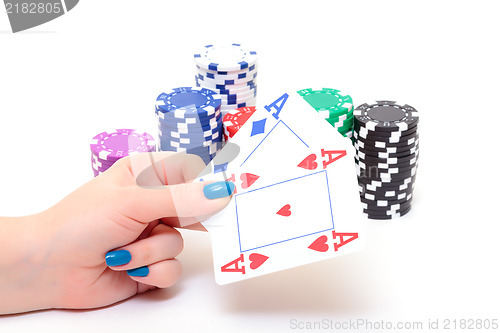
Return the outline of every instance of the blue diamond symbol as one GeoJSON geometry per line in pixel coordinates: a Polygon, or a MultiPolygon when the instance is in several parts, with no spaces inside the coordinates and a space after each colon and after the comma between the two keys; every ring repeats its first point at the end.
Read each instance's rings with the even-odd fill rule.
{"type": "Polygon", "coordinates": [[[214,165],[214,174],[216,173],[223,172],[227,170],[228,162],[218,165],[214,165]]]}
{"type": "Polygon", "coordinates": [[[252,129],[251,136],[252,136],[263,133],[265,132],[265,128],[266,118],[263,119],[258,121],[254,121],[252,125],[252,129]]]}

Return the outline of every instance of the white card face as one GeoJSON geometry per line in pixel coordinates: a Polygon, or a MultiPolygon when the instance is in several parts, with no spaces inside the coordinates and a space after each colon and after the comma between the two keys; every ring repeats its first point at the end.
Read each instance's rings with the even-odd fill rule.
{"type": "Polygon", "coordinates": [[[240,241],[240,251],[244,252],[284,242],[307,235],[333,229],[333,219],[329,197],[329,192],[326,183],[327,179],[325,172],[319,172],[247,192],[238,194],[234,197],[237,214],[237,222],[240,241]],[[297,192],[297,188],[316,188],[314,196],[307,192],[297,192]],[[314,218],[309,218],[309,212],[314,211],[314,218]]]}
{"type": "Polygon", "coordinates": [[[257,110],[204,171],[199,179],[208,180],[229,180],[235,183],[236,191],[229,205],[223,210],[203,223],[212,238],[216,283],[225,284],[357,251],[364,247],[364,235],[361,229],[362,218],[354,160],[354,149],[349,139],[343,137],[295,92],[281,94],[263,106],[258,106],[257,110]]]}

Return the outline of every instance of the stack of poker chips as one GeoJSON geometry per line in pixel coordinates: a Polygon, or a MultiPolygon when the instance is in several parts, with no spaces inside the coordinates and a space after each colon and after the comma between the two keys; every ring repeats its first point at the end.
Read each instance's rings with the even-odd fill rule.
{"type": "Polygon", "coordinates": [[[410,211],[414,185],[418,164],[419,146],[418,125],[419,119],[417,110],[408,105],[401,106],[392,101],[378,101],[373,104],[362,104],[354,110],[354,144],[356,151],[355,159],[358,173],[358,182],[360,189],[360,195],[364,213],[371,219],[389,219],[405,215],[410,211]]]}
{"type": "Polygon", "coordinates": [[[256,106],[251,106],[247,107],[243,107],[233,110],[229,111],[223,118],[224,132],[224,138],[226,142],[230,140],[253,114],[256,110],[256,106]]]}
{"type": "Polygon", "coordinates": [[[94,177],[99,175],[111,167],[116,161],[133,153],[144,152],[154,152],[156,149],[154,138],[149,134],[144,132],[142,133],[132,129],[118,129],[108,132],[103,132],[95,136],[92,140],[90,145],[91,153],[91,160],[94,177]]]}
{"type": "Polygon", "coordinates": [[[196,87],[182,87],[172,89],[171,91],[160,94],[157,99],[155,112],[157,116],[159,127],[159,150],[166,151],[184,152],[199,155],[207,165],[217,152],[221,149],[223,128],[222,117],[220,112],[221,104],[220,96],[215,92],[208,89],[196,87]]]}
{"type": "Polygon", "coordinates": [[[222,103],[221,112],[223,116],[229,111],[242,107],[256,105],[257,87],[257,52],[246,49],[239,44],[230,44],[232,45],[220,46],[210,45],[206,46],[193,56],[196,64],[196,73],[195,78],[197,86],[212,90],[220,94],[222,103]]]}
{"type": "Polygon", "coordinates": [[[350,138],[352,137],[353,117],[353,105],[352,98],[348,95],[341,95],[339,90],[329,88],[315,89],[308,88],[297,91],[298,94],[303,97],[305,101],[309,103],[322,117],[340,133],[344,136],[350,138]]]}

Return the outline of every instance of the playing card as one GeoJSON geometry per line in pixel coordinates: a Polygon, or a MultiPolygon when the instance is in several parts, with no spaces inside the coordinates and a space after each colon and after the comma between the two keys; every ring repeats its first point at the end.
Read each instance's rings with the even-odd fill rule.
{"type": "Polygon", "coordinates": [[[236,191],[229,205],[224,210],[202,223],[211,235],[216,281],[221,285],[357,251],[363,247],[365,239],[359,224],[362,220],[354,161],[354,150],[349,139],[343,137],[294,92],[284,93],[260,107],[200,175],[200,180],[229,180],[235,183],[236,191]]]}

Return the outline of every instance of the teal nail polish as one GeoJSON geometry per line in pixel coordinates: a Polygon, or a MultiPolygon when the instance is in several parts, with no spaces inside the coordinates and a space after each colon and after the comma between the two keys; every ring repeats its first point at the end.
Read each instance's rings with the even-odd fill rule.
{"type": "Polygon", "coordinates": [[[229,196],[233,193],[235,186],[233,182],[229,182],[221,181],[205,185],[203,189],[204,194],[206,198],[210,199],[214,199],[221,198],[229,196]]]}
{"type": "Polygon", "coordinates": [[[134,277],[145,277],[149,275],[149,270],[148,266],[145,266],[137,268],[128,270],[127,271],[128,275],[134,277]]]}
{"type": "Polygon", "coordinates": [[[131,260],[131,255],[129,251],[125,250],[119,250],[117,251],[111,251],[107,253],[105,257],[106,263],[107,265],[111,267],[123,265],[129,263],[131,260]]]}

